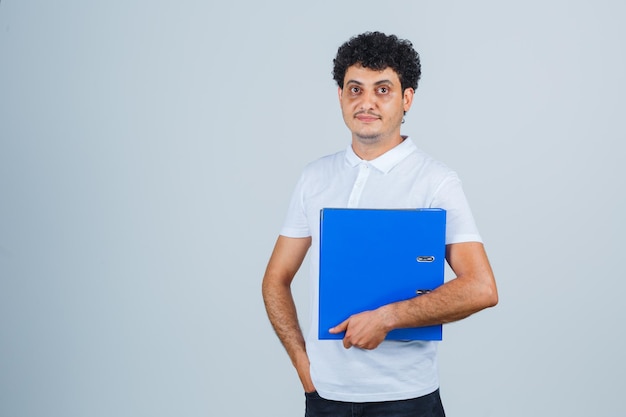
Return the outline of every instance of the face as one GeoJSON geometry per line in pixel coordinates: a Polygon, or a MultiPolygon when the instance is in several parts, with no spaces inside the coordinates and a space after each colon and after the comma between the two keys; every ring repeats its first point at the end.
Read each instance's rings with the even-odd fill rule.
{"type": "Polygon", "coordinates": [[[363,145],[374,144],[381,144],[401,141],[400,128],[404,112],[408,111],[411,105],[414,93],[411,87],[403,91],[398,74],[390,68],[380,71],[365,68],[359,65],[353,65],[346,70],[343,89],[339,88],[339,98],[343,116],[345,123],[352,133],[353,139],[363,145]]]}

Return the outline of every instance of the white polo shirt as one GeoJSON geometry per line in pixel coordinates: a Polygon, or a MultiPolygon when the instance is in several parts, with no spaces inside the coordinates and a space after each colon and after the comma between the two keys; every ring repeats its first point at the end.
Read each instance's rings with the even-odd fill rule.
{"type": "Polygon", "coordinates": [[[414,398],[431,393],[439,387],[436,359],[437,342],[411,341],[385,341],[375,350],[345,349],[340,340],[318,340],[319,225],[321,209],[326,207],[383,208],[442,208],[446,210],[446,244],[473,241],[481,241],[457,174],[416,147],[411,139],[407,138],[400,144],[371,162],[362,160],[353,152],[350,144],[346,150],[319,159],[306,166],[294,191],[286,219],[280,234],[289,237],[312,237],[310,256],[311,323],[307,337],[307,351],[311,364],[311,376],[318,393],[325,399],[355,402],[386,401],[414,398]]]}

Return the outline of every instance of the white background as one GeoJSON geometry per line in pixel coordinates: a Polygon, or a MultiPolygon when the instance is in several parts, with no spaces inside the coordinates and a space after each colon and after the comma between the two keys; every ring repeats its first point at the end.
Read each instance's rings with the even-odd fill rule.
{"type": "MultiPolygon", "coordinates": [[[[626,8],[621,1],[343,1],[287,2],[3,0],[0,4],[0,416],[303,416],[303,394],[295,373],[267,320],[260,295],[260,282],[292,190],[305,162],[346,147],[350,136],[342,121],[330,72],[337,47],[352,35],[375,29],[410,39],[422,57],[423,76],[404,129],[421,147],[459,172],[494,267],[500,291],[500,305],[464,321],[445,326],[440,352],[442,394],[449,417],[620,415],[625,365],[623,239],[625,232],[624,116],[626,112],[626,8]]],[[[300,305],[307,304],[305,273],[298,275],[294,288],[300,305]]]]}

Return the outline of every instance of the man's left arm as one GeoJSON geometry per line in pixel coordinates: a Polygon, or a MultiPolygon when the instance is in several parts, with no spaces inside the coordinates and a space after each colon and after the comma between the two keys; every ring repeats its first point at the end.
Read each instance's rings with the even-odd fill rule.
{"type": "Polygon", "coordinates": [[[345,348],[349,348],[353,346],[365,349],[374,349],[382,342],[389,331],[399,328],[418,327],[447,323],[463,319],[483,309],[497,305],[498,297],[494,276],[482,243],[478,242],[465,242],[446,245],[446,258],[456,277],[428,294],[421,295],[408,300],[389,304],[372,311],[355,314],[331,330],[334,333],[346,332],[343,342],[345,348]]]}

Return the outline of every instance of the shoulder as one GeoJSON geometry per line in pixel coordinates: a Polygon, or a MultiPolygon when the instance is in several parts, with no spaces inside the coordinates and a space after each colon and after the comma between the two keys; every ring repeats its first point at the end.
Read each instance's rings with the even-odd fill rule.
{"type": "Polygon", "coordinates": [[[340,168],[345,164],[346,152],[343,150],[333,154],[327,155],[319,158],[309,163],[304,167],[303,174],[304,177],[315,177],[326,174],[330,171],[340,168]]]}
{"type": "Polygon", "coordinates": [[[411,160],[411,164],[419,169],[421,175],[430,179],[442,181],[451,179],[458,180],[458,175],[456,171],[451,168],[445,163],[437,159],[428,153],[416,147],[410,156],[411,160]]]}
{"type": "Polygon", "coordinates": [[[315,193],[324,188],[337,177],[342,169],[346,166],[345,157],[345,151],[339,151],[339,152],[321,157],[305,165],[301,172],[296,188],[297,192],[301,193],[302,195],[306,194],[315,193]]]}
{"type": "Polygon", "coordinates": [[[332,154],[326,155],[312,161],[306,165],[306,169],[313,170],[320,168],[324,168],[330,165],[335,164],[338,162],[344,162],[346,155],[346,150],[342,150],[332,154]]]}

